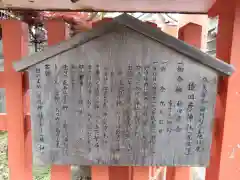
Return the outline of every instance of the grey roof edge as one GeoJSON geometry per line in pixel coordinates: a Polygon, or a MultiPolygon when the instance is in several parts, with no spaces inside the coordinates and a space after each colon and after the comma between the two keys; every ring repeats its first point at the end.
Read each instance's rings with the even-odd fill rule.
{"type": "Polygon", "coordinates": [[[127,14],[123,14],[113,19],[114,20],[110,22],[105,22],[93,29],[87,32],[80,33],[73,38],[51,47],[46,48],[43,52],[36,53],[23,59],[19,61],[14,62],[13,65],[16,71],[22,71],[33,65],[41,62],[67,50],[74,48],[78,45],[80,45],[111,31],[115,28],[118,23],[129,28],[168,47],[189,57],[217,71],[223,75],[231,75],[234,71],[234,67],[224,62],[209,55],[194,47],[189,45],[184,42],[173,37],[165,33],[159,29],[153,27],[149,24],[141,21],[127,14]]]}
{"type": "Polygon", "coordinates": [[[192,58],[198,62],[203,64],[219,72],[220,74],[229,76],[235,71],[234,66],[223,61],[213,57],[209,55],[194,47],[189,45],[183,41],[180,40],[170,35],[169,35],[157,28],[153,28],[152,25],[143,22],[127,14],[123,14],[115,18],[114,20],[121,24],[126,26],[131,29],[148,37],[166,46],[191,58],[192,58]]]}
{"type": "Polygon", "coordinates": [[[68,40],[66,40],[56,45],[51,46],[46,48],[43,52],[38,52],[31,55],[23,58],[23,59],[13,62],[13,66],[16,71],[23,71],[31,66],[39,63],[50,58],[74,48],[79,45],[83,44],[89,41],[102,35],[112,31],[116,26],[118,24],[115,20],[111,22],[105,22],[97,28],[92,29],[86,32],[83,32],[76,35],[72,38],[68,40]]]}

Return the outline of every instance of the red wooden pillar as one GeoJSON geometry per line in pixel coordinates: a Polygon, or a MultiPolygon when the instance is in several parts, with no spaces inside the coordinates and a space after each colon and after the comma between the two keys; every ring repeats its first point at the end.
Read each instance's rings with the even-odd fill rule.
{"type": "MultiPolygon", "coordinates": [[[[200,49],[201,47],[202,26],[193,23],[189,23],[179,29],[178,38],[181,40],[186,42],[187,43],[200,49]]],[[[189,180],[191,179],[190,174],[190,168],[188,167],[168,167],[167,170],[166,180],[189,180]]]]}
{"type": "MultiPolygon", "coordinates": [[[[50,21],[46,21],[45,25],[47,29],[48,35],[48,44],[49,46],[58,44],[59,43],[62,41],[66,40],[67,36],[67,27],[64,21],[54,20],[48,20],[50,21]]],[[[71,178],[71,170],[70,166],[67,166],[53,165],[51,169],[51,180],[70,180],[71,178]]]]}
{"type": "Polygon", "coordinates": [[[219,101],[221,102],[220,109],[218,113],[222,115],[219,118],[215,123],[215,143],[212,147],[212,155],[209,168],[207,168],[206,176],[206,180],[210,180],[214,178],[214,180],[224,180],[229,178],[232,180],[236,180],[240,179],[240,152],[239,139],[240,135],[238,118],[239,116],[240,94],[240,76],[239,72],[240,64],[239,57],[240,59],[240,53],[239,49],[240,45],[239,41],[240,39],[240,2],[237,0],[227,1],[223,1],[219,0],[214,7],[215,13],[219,16],[219,20],[216,49],[217,57],[224,60],[229,63],[233,64],[236,68],[236,72],[230,77],[228,81],[225,79],[220,81],[219,92],[219,101]]]}
{"type": "Polygon", "coordinates": [[[176,172],[176,168],[174,167],[167,167],[166,171],[167,169],[166,174],[166,180],[174,180],[176,172]]]}
{"type": "Polygon", "coordinates": [[[132,175],[132,179],[129,180],[148,180],[151,174],[152,176],[153,174],[154,173],[150,174],[150,171],[155,171],[149,167],[143,167],[139,166],[137,167],[133,167],[132,175]]]}
{"type": "Polygon", "coordinates": [[[30,179],[25,174],[25,172],[29,174],[29,169],[25,169],[25,131],[23,107],[23,74],[14,70],[12,64],[15,61],[20,59],[27,54],[28,50],[28,29],[27,25],[20,21],[14,20],[2,20],[1,23],[3,30],[3,41],[4,63],[4,76],[8,79],[5,81],[6,95],[6,107],[7,115],[8,137],[8,163],[10,170],[10,180],[23,180],[30,179]]]}
{"type": "Polygon", "coordinates": [[[92,166],[91,171],[92,176],[92,180],[109,180],[109,170],[108,166],[92,166]]]}
{"type": "Polygon", "coordinates": [[[198,48],[201,48],[201,43],[202,31],[202,27],[200,25],[193,23],[189,23],[179,29],[178,36],[179,39],[186,42],[187,43],[198,48]]]}
{"type": "MultiPolygon", "coordinates": [[[[132,167],[122,166],[123,167],[117,166],[92,166],[91,172],[92,176],[92,180],[132,180],[133,174],[133,169],[132,167]]],[[[136,178],[139,179],[141,179],[141,177],[136,178]]],[[[145,180],[147,180],[146,178],[145,180]]]]}
{"type": "Polygon", "coordinates": [[[188,167],[175,167],[177,168],[172,167],[171,168],[167,168],[167,173],[166,180],[191,180],[190,174],[190,170],[192,170],[188,167]]]}
{"type": "Polygon", "coordinates": [[[131,175],[131,167],[123,166],[119,167],[121,166],[109,166],[109,180],[128,180],[131,175]]]}

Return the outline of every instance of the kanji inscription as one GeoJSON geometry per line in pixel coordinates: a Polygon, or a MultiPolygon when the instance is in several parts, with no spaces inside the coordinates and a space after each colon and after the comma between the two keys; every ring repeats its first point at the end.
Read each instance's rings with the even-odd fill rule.
{"type": "MultiPolygon", "coordinates": [[[[116,44],[111,45],[111,52],[99,55],[93,52],[86,51],[80,47],[76,48],[29,68],[29,72],[31,91],[31,115],[33,131],[33,151],[37,164],[65,164],[88,165],[104,164],[109,165],[139,165],[143,166],[170,165],[174,166],[181,165],[194,165],[203,166],[208,164],[211,139],[211,126],[213,118],[216,92],[217,76],[214,71],[194,62],[190,59],[162,46],[152,44],[152,42],[145,42],[150,48],[138,58],[138,51],[142,52],[142,41],[133,40],[137,44],[132,47],[129,43],[119,49],[116,44]],[[159,52],[166,52],[161,56],[155,54],[159,52]],[[132,48],[131,52],[127,50],[132,48]],[[115,55],[112,51],[116,51],[115,55]]],[[[102,48],[101,42],[95,49],[102,48]]]]}

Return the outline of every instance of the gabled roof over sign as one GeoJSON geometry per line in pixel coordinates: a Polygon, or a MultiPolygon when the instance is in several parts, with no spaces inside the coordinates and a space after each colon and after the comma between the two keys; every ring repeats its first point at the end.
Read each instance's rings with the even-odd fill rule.
{"type": "Polygon", "coordinates": [[[233,66],[230,65],[207,54],[203,52],[198,49],[187,44],[182,41],[175,38],[161,31],[161,30],[139,20],[127,14],[123,14],[113,19],[111,22],[104,22],[95,28],[87,32],[81,33],[75,36],[71,39],[63,42],[55,46],[50,47],[46,48],[43,52],[39,52],[32,55],[14,63],[14,68],[18,71],[23,71],[29,67],[62,53],[74,48],[85,43],[90,41],[107,33],[113,32],[117,25],[121,25],[131,29],[145,36],[166,46],[186,56],[217,71],[222,74],[231,75],[234,70],[233,66]]]}

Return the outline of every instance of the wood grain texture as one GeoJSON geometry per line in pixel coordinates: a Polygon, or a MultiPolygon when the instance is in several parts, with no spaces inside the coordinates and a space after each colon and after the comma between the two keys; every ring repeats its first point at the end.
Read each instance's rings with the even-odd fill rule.
{"type": "Polygon", "coordinates": [[[49,164],[103,165],[172,166],[204,166],[208,165],[211,140],[217,81],[217,72],[167,47],[127,28],[118,28],[116,31],[105,35],[62,53],[29,68],[31,92],[31,114],[33,133],[33,148],[35,163],[44,165],[49,164]],[[41,92],[42,112],[43,116],[41,125],[38,115],[39,111],[37,92],[41,92]],[[40,139],[41,131],[44,132],[44,140],[40,139]],[[40,77],[38,75],[40,69],[40,77]],[[36,87],[40,84],[40,88],[36,87]]]}

